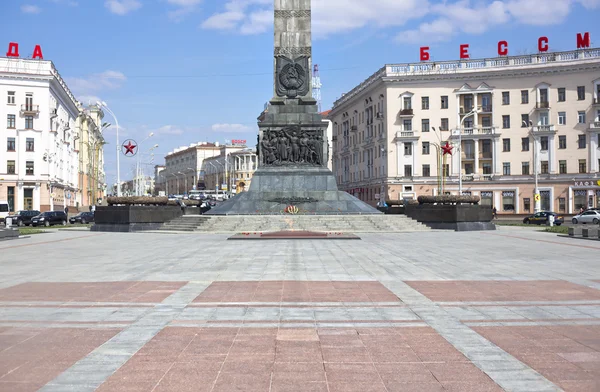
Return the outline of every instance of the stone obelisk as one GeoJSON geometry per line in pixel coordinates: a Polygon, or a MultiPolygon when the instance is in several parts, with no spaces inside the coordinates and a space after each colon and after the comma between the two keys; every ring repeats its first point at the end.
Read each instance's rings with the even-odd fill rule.
{"type": "Polygon", "coordinates": [[[327,126],[318,112],[318,106],[312,95],[311,57],[312,53],[311,32],[311,0],[274,0],[274,72],[273,95],[266,110],[259,118],[259,131],[257,149],[259,157],[259,166],[253,176],[249,190],[240,194],[208,212],[209,215],[233,215],[297,213],[312,214],[379,214],[379,211],[345,192],[339,191],[333,173],[327,168],[329,149],[326,132],[327,126]]]}

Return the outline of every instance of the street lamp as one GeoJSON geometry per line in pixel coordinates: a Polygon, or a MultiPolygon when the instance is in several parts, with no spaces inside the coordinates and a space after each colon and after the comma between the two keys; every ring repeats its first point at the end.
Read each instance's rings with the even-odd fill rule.
{"type": "MultiPolygon", "coordinates": [[[[136,167],[137,165],[135,186],[136,188],[136,196],[142,196],[141,193],[140,179],[139,179],[141,167],[140,166],[141,148],[142,144],[147,140],[153,136],[155,134],[153,132],[149,133],[147,137],[140,142],[137,147],[138,149],[136,167]]],[[[157,143],[150,151],[158,147],[157,143]]]]}
{"type": "Polygon", "coordinates": [[[96,103],[98,107],[102,107],[115,119],[116,127],[116,141],[117,163],[117,183],[119,184],[117,188],[117,196],[121,196],[120,168],[120,160],[121,148],[119,140],[119,127],[118,120],[114,113],[108,107],[104,101],[97,101],[96,103]]]}
{"type": "Polygon", "coordinates": [[[462,131],[464,122],[467,118],[477,114],[478,112],[477,107],[476,107],[468,113],[461,119],[459,129],[458,128],[459,134],[459,170],[459,196],[462,196],[462,140],[462,131]]]}
{"type": "Polygon", "coordinates": [[[539,161],[538,163],[539,158],[538,154],[537,141],[533,127],[533,122],[530,120],[528,124],[525,120],[522,123],[524,127],[530,126],[530,133],[533,139],[534,143],[533,150],[534,148],[534,179],[535,183],[534,198],[534,212],[536,213],[540,212],[541,208],[540,203],[540,198],[538,186],[538,171],[539,161]]]}
{"type": "Polygon", "coordinates": [[[219,173],[218,175],[219,169],[213,163],[209,161],[204,161],[207,163],[211,165],[215,170],[216,179],[215,186],[215,190],[218,191],[219,187],[219,173]]]}

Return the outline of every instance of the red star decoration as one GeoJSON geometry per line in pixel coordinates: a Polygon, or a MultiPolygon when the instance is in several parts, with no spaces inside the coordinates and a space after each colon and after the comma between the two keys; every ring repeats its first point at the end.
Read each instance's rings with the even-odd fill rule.
{"type": "Polygon", "coordinates": [[[451,146],[447,141],[445,146],[442,146],[443,154],[444,155],[448,154],[451,155],[452,155],[453,146],[451,146]]]}
{"type": "Polygon", "coordinates": [[[128,155],[130,152],[133,156],[135,154],[134,151],[134,150],[137,146],[131,143],[131,141],[130,140],[126,146],[124,143],[123,147],[126,149],[125,154],[126,155],[128,155]]]}

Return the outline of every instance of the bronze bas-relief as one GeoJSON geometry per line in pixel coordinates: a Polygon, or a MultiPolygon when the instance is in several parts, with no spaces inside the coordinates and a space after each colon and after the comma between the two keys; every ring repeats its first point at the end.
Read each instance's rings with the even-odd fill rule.
{"type": "Polygon", "coordinates": [[[259,147],[262,164],[267,166],[278,165],[307,165],[322,166],[324,163],[324,154],[323,152],[324,142],[321,130],[303,130],[298,126],[293,126],[279,130],[267,130],[263,132],[262,139],[259,147]]]}

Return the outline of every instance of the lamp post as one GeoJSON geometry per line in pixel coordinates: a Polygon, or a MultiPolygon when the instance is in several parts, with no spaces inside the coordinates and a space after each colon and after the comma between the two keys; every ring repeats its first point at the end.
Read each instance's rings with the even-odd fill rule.
{"type": "Polygon", "coordinates": [[[121,148],[119,140],[119,125],[118,120],[114,113],[108,107],[105,102],[96,101],[96,103],[99,107],[103,107],[115,120],[116,128],[116,142],[117,162],[116,160],[117,166],[117,181],[118,185],[117,190],[117,196],[121,196],[120,168],[120,160],[121,148]]]}
{"type": "Polygon", "coordinates": [[[533,149],[534,151],[534,180],[535,184],[534,193],[534,212],[536,213],[540,212],[541,208],[540,203],[540,198],[538,186],[538,173],[539,161],[538,163],[539,157],[538,152],[537,141],[534,130],[532,121],[529,121],[529,124],[525,121],[522,122],[525,127],[530,126],[530,133],[533,139],[534,143],[533,149]]]}
{"type": "MultiPolygon", "coordinates": [[[[150,138],[153,137],[154,133],[152,132],[150,133],[149,133],[147,137],[140,142],[137,147],[138,149],[136,167],[137,167],[136,174],[135,189],[136,187],[136,196],[142,196],[141,194],[141,190],[139,176],[141,175],[140,158],[142,154],[141,151],[141,147],[144,142],[150,138]]],[[[149,150],[152,151],[158,147],[158,143],[149,150]]]]}
{"type": "Polygon", "coordinates": [[[219,187],[219,180],[218,167],[216,167],[213,163],[209,161],[204,161],[207,163],[211,165],[215,170],[216,179],[215,186],[215,190],[218,191],[219,187]]]}
{"type": "Polygon", "coordinates": [[[459,196],[462,196],[462,131],[464,122],[467,118],[477,114],[478,111],[476,107],[468,113],[461,119],[459,129],[459,159],[459,196]]]}

